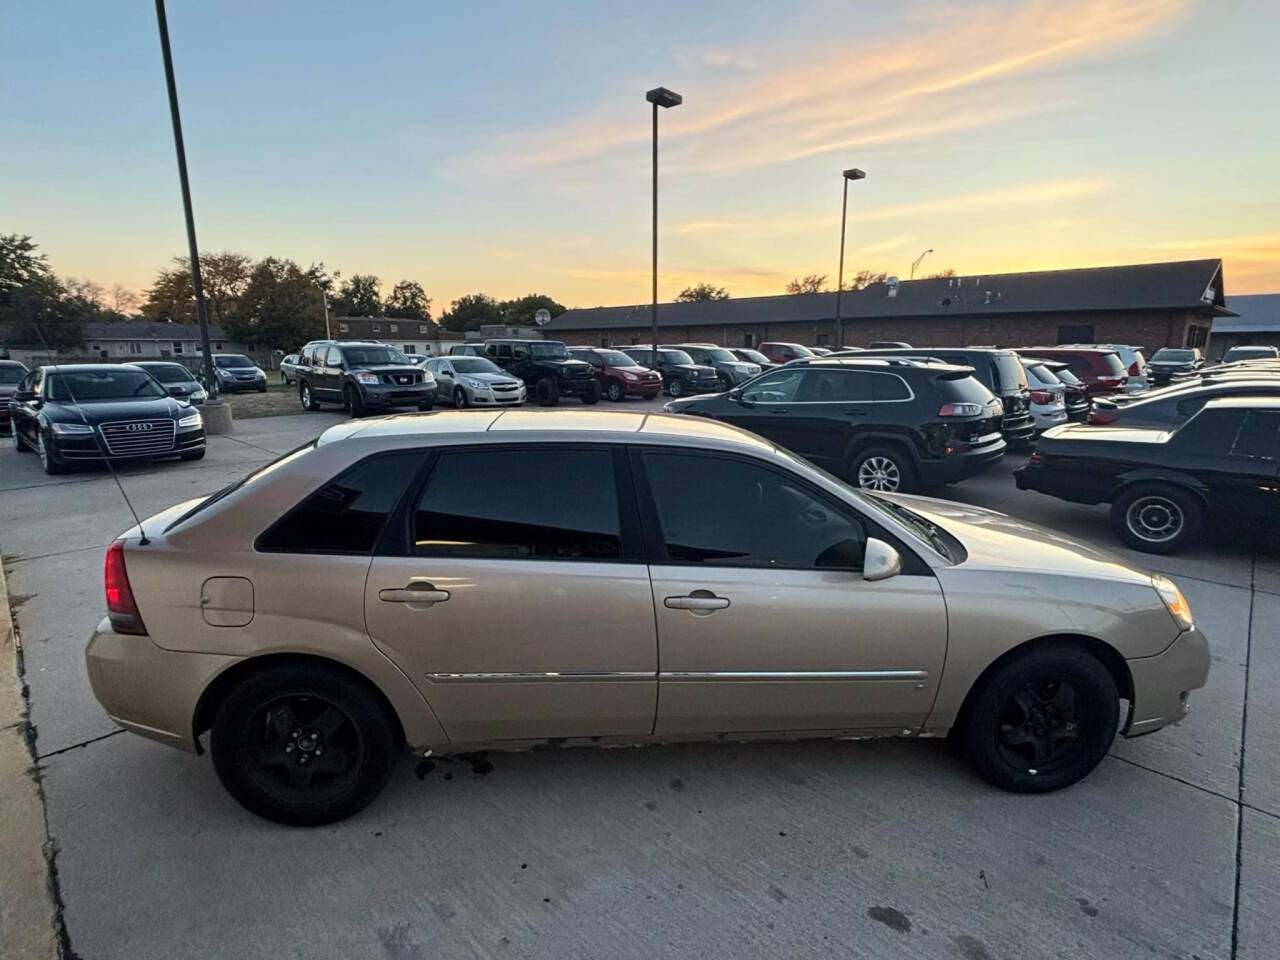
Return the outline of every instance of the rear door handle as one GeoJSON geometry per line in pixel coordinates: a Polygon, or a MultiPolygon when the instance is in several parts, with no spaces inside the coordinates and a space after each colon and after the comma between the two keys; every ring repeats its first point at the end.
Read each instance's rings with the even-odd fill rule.
{"type": "Polygon", "coordinates": [[[774,408],[769,411],[771,414],[784,415],[790,411],[786,408],[774,408]]]}
{"type": "Polygon", "coordinates": [[[451,595],[448,590],[437,590],[432,584],[425,582],[415,582],[404,588],[386,588],[379,591],[379,599],[384,602],[407,604],[412,609],[426,609],[435,604],[447,601],[451,595]]]}
{"type": "Polygon", "coordinates": [[[730,599],[718,597],[708,591],[699,590],[690,595],[666,597],[664,601],[664,606],[671,609],[687,610],[696,616],[706,616],[717,610],[726,608],[730,606],[730,599]]]}

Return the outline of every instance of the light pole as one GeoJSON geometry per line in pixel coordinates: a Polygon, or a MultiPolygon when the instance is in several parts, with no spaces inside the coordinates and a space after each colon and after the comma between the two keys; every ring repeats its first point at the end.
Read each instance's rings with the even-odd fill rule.
{"type": "Polygon", "coordinates": [[[206,388],[212,400],[216,400],[219,394],[218,381],[214,373],[205,302],[203,291],[185,153],[164,0],[155,0],[155,5],[173,129],[188,242],[197,319],[200,330],[206,388]]]}
{"type": "Polygon", "coordinates": [[[914,279],[914,275],[919,265],[928,254],[934,252],[933,248],[928,248],[921,253],[911,264],[909,279],[914,279]]]}
{"type": "Polygon", "coordinates": [[[326,334],[326,339],[331,339],[330,328],[330,323],[329,302],[327,296],[327,291],[321,288],[323,306],[324,310],[326,334]]]}
{"type": "Polygon", "coordinates": [[[844,346],[843,339],[843,325],[841,313],[841,302],[843,282],[843,276],[848,188],[849,181],[865,179],[865,172],[857,168],[848,168],[842,174],[843,190],[840,247],[835,312],[835,326],[836,348],[841,350],[844,346]]]}
{"type": "Polygon", "coordinates": [[[656,365],[658,358],[657,352],[659,340],[657,319],[658,307],[658,107],[669,108],[682,104],[682,96],[663,87],[657,87],[646,92],[646,100],[652,104],[652,294],[651,315],[652,361],[656,365]]]}

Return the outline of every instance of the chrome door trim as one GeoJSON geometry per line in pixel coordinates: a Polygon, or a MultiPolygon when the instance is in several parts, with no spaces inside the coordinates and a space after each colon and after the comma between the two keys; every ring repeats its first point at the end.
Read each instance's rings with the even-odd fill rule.
{"type": "Polygon", "coordinates": [[[651,671],[614,671],[580,672],[488,672],[466,673],[427,673],[426,678],[435,683],[478,682],[527,682],[534,681],[567,682],[608,680],[612,681],[655,680],[657,675],[651,671]]]}
{"type": "Polygon", "coordinates": [[[919,680],[928,678],[928,670],[865,670],[858,671],[665,671],[658,674],[659,679],[664,680],[830,680],[919,680]]]}

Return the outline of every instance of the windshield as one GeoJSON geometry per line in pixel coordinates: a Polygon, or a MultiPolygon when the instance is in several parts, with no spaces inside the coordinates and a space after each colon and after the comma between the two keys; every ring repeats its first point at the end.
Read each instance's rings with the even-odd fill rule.
{"type": "Polygon", "coordinates": [[[46,381],[46,395],[50,400],[84,402],[161,398],[168,395],[151,376],[139,370],[121,368],[112,370],[77,371],[73,372],[61,371],[49,372],[46,381]]]}
{"type": "MultiPolygon", "coordinates": [[[[1224,357],[1225,362],[1255,358],[1276,358],[1277,352],[1276,347],[1238,347],[1230,349],[1224,357]]],[[[4,375],[0,371],[0,376],[4,375]]]]}
{"type": "Polygon", "coordinates": [[[248,358],[242,355],[219,355],[214,358],[216,366],[223,368],[251,368],[256,365],[248,358]]]}
{"type": "Polygon", "coordinates": [[[571,358],[565,343],[555,342],[532,342],[529,347],[531,357],[538,359],[546,359],[561,360],[571,358]]]}
{"type": "Polygon", "coordinates": [[[995,354],[992,359],[994,368],[996,372],[997,388],[1003,392],[1019,392],[1027,388],[1028,384],[1025,371],[1018,356],[1012,352],[995,354]]]}
{"type": "Polygon", "coordinates": [[[373,347],[345,347],[342,352],[345,360],[350,366],[402,365],[408,364],[409,360],[404,354],[394,348],[382,346],[373,347]]]}
{"type": "Polygon", "coordinates": [[[460,356],[451,358],[449,362],[457,373],[465,374],[498,373],[502,372],[498,366],[486,358],[460,356]]]}
{"type": "Polygon", "coordinates": [[[732,363],[739,362],[737,358],[729,350],[722,348],[708,348],[704,351],[710,358],[718,362],[725,362],[732,363]]]}
{"type": "Polygon", "coordinates": [[[174,384],[190,382],[194,379],[191,373],[184,367],[178,364],[147,365],[142,368],[160,382],[166,384],[174,384]]]}
{"type": "Polygon", "coordinates": [[[623,352],[616,350],[598,350],[597,354],[607,366],[614,367],[628,367],[636,365],[635,361],[623,352]]]}
{"type": "Polygon", "coordinates": [[[748,361],[760,364],[768,364],[771,362],[763,354],[757,351],[749,349],[742,349],[737,351],[738,355],[748,361]]]}
{"type": "Polygon", "coordinates": [[[1153,355],[1153,361],[1179,362],[1189,362],[1194,361],[1195,355],[1194,350],[1162,348],[1153,355]]]}
{"type": "Polygon", "coordinates": [[[662,362],[677,365],[693,365],[694,362],[688,354],[680,350],[664,349],[659,351],[659,355],[662,362]]]}
{"type": "Polygon", "coordinates": [[[15,385],[21,382],[27,372],[23,367],[16,365],[9,365],[0,365],[0,384],[9,385],[15,385]]]}

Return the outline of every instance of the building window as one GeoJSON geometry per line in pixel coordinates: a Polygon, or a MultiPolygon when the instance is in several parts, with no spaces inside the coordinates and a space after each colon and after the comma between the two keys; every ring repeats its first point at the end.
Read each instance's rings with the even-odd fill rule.
{"type": "Polygon", "coordinates": [[[755,334],[749,333],[743,334],[743,346],[747,348],[753,348],[757,346],[757,338],[755,334]]]}
{"type": "Polygon", "coordinates": [[[374,323],[370,326],[373,333],[381,333],[381,323],[374,323]]]}
{"type": "Polygon", "coordinates": [[[600,347],[605,348],[611,347],[611,341],[609,337],[605,335],[600,335],[600,347]]]}
{"type": "Polygon", "coordinates": [[[390,323],[389,326],[389,331],[393,333],[398,332],[399,328],[397,323],[390,323]]]}
{"type": "Polygon", "coordinates": [[[218,341],[213,344],[213,349],[221,351],[224,347],[223,342],[218,341]]]}
{"type": "Polygon", "coordinates": [[[102,351],[101,345],[97,343],[90,344],[92,351],[97,352],[102,351]]]}
{"type": "Polygon", "coordinates": [[[413,354],[417,353],[416,345],[412,344],[406,344],[403,348],[404,352],[408,354],[413,354]]]}
{"type": "Polygon", "coordinates": [[[172,343],[173,353],[176,356],[182,356],[184,351],[182,341],[175,341],[172,343]]]}
{"type": "Polygon", "coordinates": [[[140,355],[142,351],[141,343],[137,342],[130,342],[128,345],[129,353],[135,355],[140,355]]]}
{"type": "Polygon", "coordinates": [[[418,333],[421,335],[428,335],[430,331],[428,324],[419,324],[418,329],[418,333]]]}
{"type": "Polygon", "coordinates": [[[1090,343],[1094,342],[1094,324],[1082,324],[1080,325],[1066,325],[1058,327],[1057,344],[1090,343]]]}
{"type": "Polygon", "coordinates": [[[1198,325],[1192,325],[1187,329],[1185,337],[1185,346],[1189,348],[1197,348],[1202,347],[1206,344],[1208,337],[1208,328],[1198,325]]]}
{"type": "Polygon", "coordinates": [[[338,327],[340,333],[349,333],[349,325],[346,323],[339,323],[338,327]]]}

